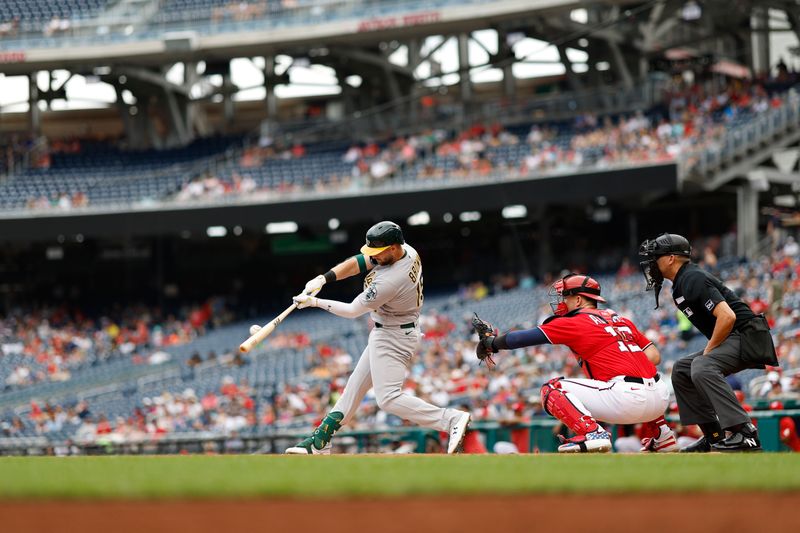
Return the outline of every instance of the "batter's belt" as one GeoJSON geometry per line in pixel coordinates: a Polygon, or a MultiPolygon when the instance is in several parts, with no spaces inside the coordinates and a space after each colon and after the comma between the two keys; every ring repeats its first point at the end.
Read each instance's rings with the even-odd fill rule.
{"type": "Polygon", "coordinates": [[[416,323],[409,323],[398,325],[386,325],[376,322],[375,325],[376,328],[393,328],[408,329],[412,329],[416,327],[416,323]]]}

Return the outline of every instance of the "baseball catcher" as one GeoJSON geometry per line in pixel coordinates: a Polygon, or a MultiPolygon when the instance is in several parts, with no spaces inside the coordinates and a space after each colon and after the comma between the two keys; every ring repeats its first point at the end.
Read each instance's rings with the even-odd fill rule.
{"type": "Polygon", "coordinates": [[[549,293],[554,314],[537,327],[498,335],[492,325],[475,316],[472,324],[479,337],[476,352],[479,359],[490,367],[496,365],[492,356],[500,351],[544,344],[563,344],[571,349],[587,379],[553,378],[541,387],[542,404],[547,412],[562,422],[576,434],[573,438],[563,439],[558,452],[608,452],[612,447],[610,434],[598,423],[597,419],[614,424],[646,424],[649,437],[642,440],[642,451],[671,452],[678,449],[674,434],[665,422],[663,415],[669,404],[669,390],[654,366],[660,362],[660,351],[636,327],[633,322],[609,309],[598,309],[598,303],[605,303],[599,282],[588,276],[571,273],[555,283],[549,293]]]}

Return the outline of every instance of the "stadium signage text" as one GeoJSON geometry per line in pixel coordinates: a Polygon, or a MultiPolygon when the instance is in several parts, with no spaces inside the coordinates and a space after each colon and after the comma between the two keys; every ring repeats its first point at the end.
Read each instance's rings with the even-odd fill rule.
{"type": "Polygon", "coordinates": [[[358,26],[358,32],[365,32],[412,26],[437,22],[441,20],[441,13],[436,11],[424,12],[411,14],[402,16],[377,18],[361,21],[358,26]]]}
{"type": "Polygon", "coordinates": [[[14,51],[12,52],[0,52],[0,64],[5,63],[11,63],[24,62],[26,59],[26,55],[24,51],[14,51]]]}

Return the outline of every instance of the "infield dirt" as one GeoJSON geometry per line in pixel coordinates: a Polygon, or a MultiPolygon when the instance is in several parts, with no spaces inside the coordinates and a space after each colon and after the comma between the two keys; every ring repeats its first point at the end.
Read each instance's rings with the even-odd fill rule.
{"type": "Polygon", "coordinates": [[[629,495],[561,495],[393,498],[376,499],[320,500],[258,499],[222,501],[116,501],[96,502],[76,501],[0,502],[0,514],[3,533],[48,533],[57,531],[134,533],[169,532],[277,532],[324,531],[328,533],[353,533],[362,531],[380,533],[454,532],[477,531],[488,533],[587,530],[627,532],[690,531],[716,532],[745,531],[790,531],[795,529],[800,493],[739,493],[704,493],[629,495]]]}

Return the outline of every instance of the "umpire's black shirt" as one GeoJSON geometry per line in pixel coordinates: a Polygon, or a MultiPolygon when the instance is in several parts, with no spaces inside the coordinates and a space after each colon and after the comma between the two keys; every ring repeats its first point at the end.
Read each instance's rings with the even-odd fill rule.
{"type": "Polygon", "coordinates": [[[676,305],[679,309],[701,333],[709,339],[712,337],[716,319],[713,314],[713,310],[719,302],[726,301],[736,316],[734,330],[755,316],[750,307],[739,298],[716,277],[700,268],[695,264],[687,262],[678,271],[673,282],[672,294],[676,305]]]}

